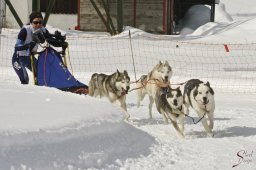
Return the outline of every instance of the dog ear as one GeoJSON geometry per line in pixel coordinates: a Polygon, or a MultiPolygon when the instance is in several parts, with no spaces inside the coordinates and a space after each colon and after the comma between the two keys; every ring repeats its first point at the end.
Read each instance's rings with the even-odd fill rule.
{"type": "Polygon", "coordinates": [[[118,69],[117,68],[116,75],[116,79],[119,77],[120,73],[118,69]]]}
{"type": "Polygon", "coordinates": [[[208,80],[207,83],[204,85],[208,85],[206,86],[210,87],[210,84],[208,80]]]}
{"type": "Polygon", "coordinates": [[[198,93],[198,87],[196,87],[195,92],[194,90],[193,94],[194,99],[197,95],[198,93]]]}
{"type": "Polygon", "coordinates": [[[210,84],[208,80],[207,83],[205,85],[209,87],[209,90],[212,95],[214,95],[214,91],[213,90],[210,86],[210,84]]]}
{"type": "Polygon", "coordinates": [[[182,93],[180,89],[180,85],[177,89],[176,87],[177,93],[178,96],[182,96],[182,93]]]}
{"type": "Polygon", "coordinates": [[[124,75],[126,76],[126,80],[127,78],[130,82],[130,78],[127,71],[125,70],[124,71],[124,75]]]}
{"type": "Polygon", "coordinates": [[[212,88],[210,87],[209,86],[210,92],[213,96],[214,94],[214,92],[212,88]]]}

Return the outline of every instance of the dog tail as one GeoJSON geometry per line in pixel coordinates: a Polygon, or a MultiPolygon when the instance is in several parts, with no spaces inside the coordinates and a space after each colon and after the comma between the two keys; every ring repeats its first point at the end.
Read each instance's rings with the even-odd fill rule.
{"type": "Polygon", "coordinates": [[[99,74],[95,73],[91,76],[91,80],[89,82],[89,93],[87,93],[91,96],[94,96],[95,89],[98,87],[96,87],[97,75],[99,74]]]}

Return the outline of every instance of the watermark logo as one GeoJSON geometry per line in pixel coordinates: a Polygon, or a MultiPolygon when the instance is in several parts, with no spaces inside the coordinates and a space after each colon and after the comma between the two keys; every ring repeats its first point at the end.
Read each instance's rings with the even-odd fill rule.
{"type": "Polygon", "coordinates": [[[237,152],[237,155],[238,159],[237,163],[232,166],[232,168],[236,167],[241,164],[248,164],[252,163],[253,157],[253,151],[241,150],[237,152]]]}

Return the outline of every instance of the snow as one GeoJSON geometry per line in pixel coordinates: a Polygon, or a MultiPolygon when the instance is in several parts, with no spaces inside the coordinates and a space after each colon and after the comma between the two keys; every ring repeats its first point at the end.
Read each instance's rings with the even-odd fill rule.
{"type": "MultiPolygon", "coordinates": [[[[134,91],[128,94],[127,99],[128,111],[131,115],[131,122],[127,123],[123,121],[124,114],[116,104],[111,104],[107,99],[92,98],[88,96],[69,93],[60,91],[54,88],[40,87],[31,85],[7,84],[0,83],[0,170],[50,170],[54,169],[63,170],[106,169],[113,170],[117,169],[126,170],[150,170],[160,169],[167,170],[171,169],[190,170],[206,169],[211,170],[256,170],[256,126],[255,121],[256,99],[255,94],[248,93],[232,93],[215,90],[215,98],[216,102],[214,134],[216,135],[212,138],[207,137],[201,124],[194,125],[190,119],[186,117],[185,126],[185,139],[180,139],[171,125],[164,124],[161,116],[153,106],[153,120],[148,119],[148,108],[149,100],[145,98],[140,108],[136,108],[136,97],[134,91]],[[235,164],[240,164],[233,168],[235,164]]],[[[164,38],[188,39],[192,37],[199,41],[218,42],[255,42],[256,17],[255,16],[256,0],[231,0],[221,0],[216,12],[217,20],[213,23],[206,23],[188,34],[180,36],[163,36],[164,38]]],[[[133,36],[143,33],[138,29],[129,28],[133,36]]],[[[89,37],[97,36],[102,37],[108,35],[103,33],[89,33],[89,37]]],[[[113,37],[121,39],[127,37],[127,32],[113,37]]],[[[144,33],[145,37],[161,36],[144,33]]],[[[88,82],[91,73],[88,73],[87,78],[84,82],[88,82]]],[[[195,113],[191,111],[191,116],[196,117],[195,113]]],[[[73,32],[68,34],[77,34],[73,32]]]]}

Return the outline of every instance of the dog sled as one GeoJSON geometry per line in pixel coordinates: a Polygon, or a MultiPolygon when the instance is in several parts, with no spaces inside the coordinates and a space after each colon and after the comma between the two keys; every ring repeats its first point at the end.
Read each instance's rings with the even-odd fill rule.
{"type": "Polygon", "coordinates": [[[42,34],[34,35],[35,39],[41,44],[46,42],[48,45],[44,49],[44,50],[38,53],[32,53],[31,58],[32,71],[34,79],[34,84],[40,86],[54,87],[61,90],[79,94],[88,94],[88,86],[77,80],[70,72],[67,67],[65,51],[66,51],[68,44],[64,41],[66,40],[65,36],[61,36],[60,32],[55,32],[55,37],[53,38],[45,39],[42,34]],[[51,42],[50,44],[54,44],[58,47],[62,47],[62,51],[58,52],[52,47],[48,43],[51,42]],[[39,55],[38,56],[38,60],[36,62],[35,54],[39,55]]]}

